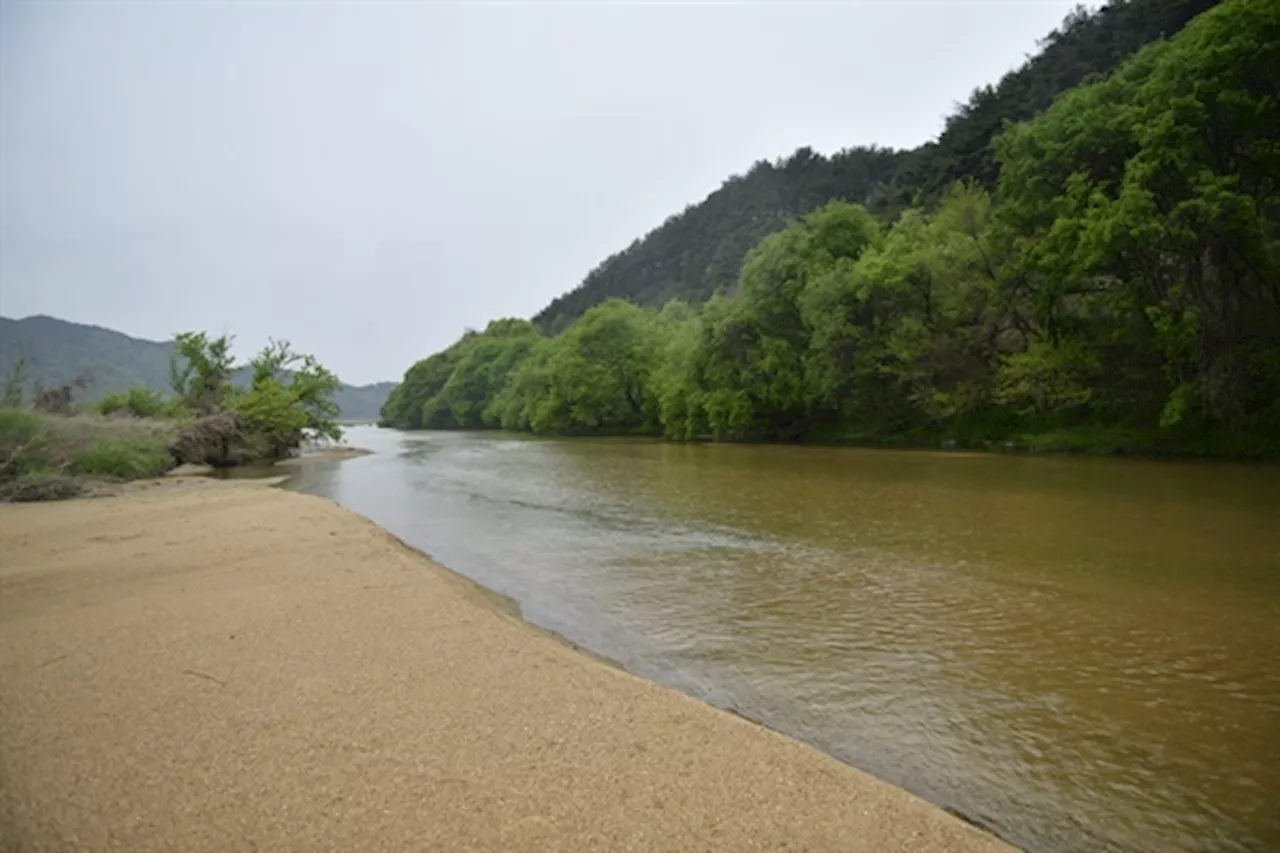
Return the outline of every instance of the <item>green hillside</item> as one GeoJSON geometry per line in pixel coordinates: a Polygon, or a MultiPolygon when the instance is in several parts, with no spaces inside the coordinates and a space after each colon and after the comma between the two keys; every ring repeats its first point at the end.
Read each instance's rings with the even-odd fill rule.
{"type": "Polygon", "coordinates": [[[950,185],[959,180],[976,179],[989,190],[995,190],[1000,168],[992,142],[1008,123],[1028,120],[1047,109],[1059,95],[1083,82],[1110,74],[1119,64],[1149,43],[1174,36],[1196,16],[1218,4],[1219,0],[1114,0],[1092,11],[1080,6],[1040,42],[1040,52],[995,84],[977,88],[949,119],[938,139],[919,147],[904,158],[888,195],[897,206],[922,199],[937,200],[950,185]]]}
{"type": "Polygon", "coordinates": [[[546,332],[557,333],[591,307],[613,297],[638,305],[659,307],[672,297],[700,304],[719,289],[734,289],[746,254],[762,238],[831,201],[842,200],[866,206],[884,220],[912,204],[934,202],[956,180],[976,179],[989,190],[994,189],[999,170],[991,142],[1007,123],[1026,120],[1045,110],[1057,96],[1088,79],[1109,74],[1120,62],[1150,42],[1177,34],[1194,16],[1216,4],[1217,0],[1116,0],[1093,12],[1080,7],[1041,42],[1041,51],[995,85],[978,88],[950,118],[938,139],[906,153],[880,148],[853,148],[826,158],[805,147],[775,163],[760,160],[745,174],[731,177],[703,201],[690,206],[590,271],[578,287],[556,299],[532,319],[546,332]]]}
{"type": "MultiPolygon", "coordinates": [[[[707,252],[685,225],[720,226],[705,208],[688,212],[591,275],[585,288],[557,302],[566,312],[530,321],[502,319],[411,366],[381,412],[384,424],[407,428],[499,428],[558,434],[647,433],[682,439],[855,441],[1220,456],[1280,457],[1280,4],[1272,0],[1223,0],[1165,38],[1157,38],[1105,74],[1087,75],[1028,121],[1005,121],[990,143],[994,178],[977,159],[937,196],[922,179],[909,207],[893,215],[892,185],[868,192],[859,203],[833,200],[753,244],[732,283],[703,303],[705,279],[661,283],[655,269],[707,252]],[[639,263],[659,245],[672,247],[669,255],[639,263]]],[[[1133,32],[1150,34],[1160,11],[1173,28],[1192,7],[1183,1],[1137,0],[1067,22],[1089,37],[1063,60],[1033,60],[1022,73],[1070,81],[1089,57],[1113,57],[1133,32]]],[[[761,168],[722,192],[747,193],[746,186],[791,179],[826,175],[831,163],[804,152],[777,168],[761,168]]],[[[738,209],[725,211],[725,223],[744,222],[738,209]]],[[[948,129],[968,126],[962,114],[948,129]]]]}
{"type": "Polygon", "coordinates": [[[622,298],[635,304],[658,306],[673,298],[694,302],[706,301],[718,288],[730,288],[737,278],[744,256],[761,238],[834,198],[868,205],[884,193],[905,155],[882,148],[855,148],[827,158],[805,147],[778,163],[758,162],[744,175],[732,177],[701,203],[691,206],[590,272],[580,287],[556,299],[533,319],[548,332],[558,332],[597,303],[609,298],[622,298]]]}
{"type": "MultiPolygon", "coordinates": [[[[0,317],[0,376],[9,377],[18,359],[24,358],[27,391],[37,387],[47,388],[84,380],[86,385],[81,397],[85,401],[94,401],[107,394],[142,385],[162,391],[168,391],[170,378],[169,367],[172,344],[134,338],[109,329],[66,321],[46,316],[35,316],[17,320],[0,317]]],[[[342,385],[334,397],[340,408],[342,419],[369,420],[376,418],[394,383],[387,382],[361,386],[342,385]]]]}

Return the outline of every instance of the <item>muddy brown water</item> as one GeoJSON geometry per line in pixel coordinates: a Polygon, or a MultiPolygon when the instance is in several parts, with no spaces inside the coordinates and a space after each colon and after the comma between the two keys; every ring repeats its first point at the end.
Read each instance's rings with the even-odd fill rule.
{"type": "Polygon", "coordinates": [[[299,469],[290,487],[332,498],[519,604],[526,617],[634,671],[779,729],[953,811],[1030,851],[1259,851],[1280,849],[1280,467],[775,446],[689,446],[641,440],[545,440],[476,433],[401,433],[356,427],[348,439],[374,456],[299,469]]]}

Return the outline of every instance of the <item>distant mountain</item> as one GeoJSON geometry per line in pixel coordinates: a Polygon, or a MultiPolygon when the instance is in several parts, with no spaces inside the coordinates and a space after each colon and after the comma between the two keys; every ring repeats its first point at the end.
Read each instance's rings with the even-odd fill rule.
{"type": "Polygon", "coordinates": [[[333,398],[340,408],[340,419],[375,422],[378,418],[380,410],[385,403],[396,382],[379,382],[360,386],[342,385],[333,398]]]}
{"type": "MultiPolygon", "coordinates": [[[[41,315],[17,320],[0,317],[0,377],[7,378],[18,358],[25,358],[27,388],[59,386],[83,377],[88,384],[82,398],[89,401],[133,386],[144,385],[163,391],[169,390],[169,362],[173,344],[134,338],[119,332],[91,325],[79,324],[41,315]]],[[[342,418],[352,420],[374,420],[395,383],[384,382],[360,386],[343,385],[334,397],[340,408],[342,418]]]]}

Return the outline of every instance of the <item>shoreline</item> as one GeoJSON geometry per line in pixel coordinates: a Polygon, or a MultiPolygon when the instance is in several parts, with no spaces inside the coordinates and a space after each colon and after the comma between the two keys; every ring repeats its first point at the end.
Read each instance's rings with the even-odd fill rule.
{"type": "Polygon", "coordinates": [[[1280,465],[1280,437],[1253,437],[1254,446],[1232,447],[1225,445],[1187,444],[1179,445],[1154,443],[1150,435],[1140,441],[1132,435],[1116,443],[1088,441],[1089,434],[1064,431],[1030,433],[1011,438],[959,441],[950,437],[909,435],[875,438],[860,436],[817,436],[794,440],[775,440],[752,438],[714,440],[709,434],[686,440],[672,439],[650,431],[634,430],[612,430],[538,434],[527,431],[496,428],[409,428],[379,426],[376,428],[411,434],[439,432],[481,433],[549,440],[595,440],[638,439],[682,446],[810,447],[954,454],[1024,458],[1030,457],[1258,465],[1280,465]]]}
{"type": "Polygon", "coordinates": [[[335,463],[349,460],[372,454],[372,451],[363,448],[343,446],[302,453],[301,455],[290,457],[278,461],[271,467],[290,468],[303,467],[314,464],[335,463]]]}
{"type": "MultiPolygon", "coordinates": [[[[520,621],[531,629],[548,639],[594,661],[637,679],[677,693],[720,713],[727,714],[782,738],[799,743],[821,754],[906,794],[921,800],[1000,842],[1009,843],[994,828],[954,807],[931,802],[899,786],[886,781],[831,754],[817,745],[773,726],[735,707],[718,705],[635,673],[622,662],[595,651],[550,628],[526,618],[518,600],[487,586],[438,560],[426,551],[409,543],[394,533],[369,519],[332,501],[339,508],[369,522],[403,549],[460,582],[471,587],[492,606],[520,621]]],[[[290,477],[283,476],[273,480],[265,479],[257,481],[268,487],[285,489],[290,477]]],[[[373,454],[373,450],[361,450],[347,458],[373,454]]]]}
{"type": "Polygon", "coordinates": [[[353,849],[758,849],[972,851],[1009,851],[1005,843],[927,802],[762,725],[648,681],[522,618],[516,603],[447,568],[368,520],[323,499],[272,488],[272,482],[176,478],[115,497],[0,508],[0,663],[8,688],[0,698],[0,765],[8,782],[0,794],[0,836],[18,840],[18,850],[78,842],[83,849],[225,849],[253,843],[270,849],[353,849]]]}

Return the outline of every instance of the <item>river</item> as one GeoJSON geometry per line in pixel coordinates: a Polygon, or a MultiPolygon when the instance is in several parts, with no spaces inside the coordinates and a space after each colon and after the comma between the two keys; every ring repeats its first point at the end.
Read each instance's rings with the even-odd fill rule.
{"type": "Polygon", "coordinates": [[[760,721],[945,807],[1034,853],[1107,851],[1259,851],[1280,849],[1280,467],[760,445],[684,445],[632,439],[551,440],[478,433],[401,433],[364,427],[349,431],[349,442],[375,453],[346,463],[301,468],[290,487],[327,497],[373,520],[453,569],[517,601],[525,617],[640,674],[760,721]]]}

